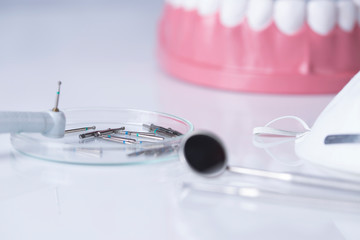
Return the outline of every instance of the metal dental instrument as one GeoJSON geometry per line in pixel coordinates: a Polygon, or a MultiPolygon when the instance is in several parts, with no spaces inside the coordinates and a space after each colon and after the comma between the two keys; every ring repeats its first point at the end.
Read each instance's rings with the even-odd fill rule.
{"type": "Polygon", "coordinates": [[[164,140],[164,137],[159,136],[155,136],[143,134],[136,134],[135,136],[139,137],[153,140],[160,141],[164,140]]]}
{"type": "Polygon", "coordinates": [[[328,209],[337,211],[342,210],[340,211],[360,212],[360,203],[359,198],[341,198],[314,196],[300,195],[289,192],[280,192],[271,190],[263,189],[257,187],[251,186],[245,186],[241,187],[237,186],[212,184],[204,183],[194,183],[184,182],[182,186],[184,195],[183,197],[188,197],[187,195],[192,191],[196,191],[219,194],[223,194],[242,197],[242,198],[247,199],[261,200],[272,203],[277,203],[291,205],[308,207],[317,209],[320,208],[328,209]]]}
{"type": "Polygon", "coordinates": [[[41,112],[0,112],[0,133],[11,133],[28,132],[41,133],[45,136],[53,138],[60,138],[64,136],[66,120],[64,113],[58,109],[61,82],[58,82],[58,89],[57,93],[55,106],[52,110],[41,112]]]}
{"type": "Polygon", "coordinates": [[[120,131],[125,130],[125,127],[120,127],[122,128],[117,128],[111,129],[111,128],[104,130],[95,131],[82,134],[79,135],[79,138],[82,139],[92,137],[98,137],[104,135],[114,134],[119,132],[120,131]]]}
{"type": "Polygon", "coordinates": [[[171,137],[179,136],[183,135],[183,134],[177,131],[170,128],[166,128],[164,127],[152,124],[151,125],[143,124],[144,125],[142,126],[150,131],[154,131],[154,133],[164,134],[165,135],[171,137]]]}
{"type": "Polygon", "coordinates": [[[296,173],[288,173],[267,171],[255,169],[231,166],[227,166],[228,160],[225,148],[220,139],[212,133],[203,131],[195,131],[184,138],[180,146],[180,159],[184,162],[195,172],[203,176],[210,177],[218,176],[226,170],[236,173],[267,179],[271,179],[290,183],[310,186],[314,187],[334,189],[342,191],[351,191],[360,192],[360,182],[347,181],[340,179],[336,179],[324,178],[316,176],[295,174],[296,173]]]}
{"type": "Polygon", "coordinates": [[[78,132],[87,131],[91,129],[91,130],[95,130],[96,128],[96,126],[92,126],[90,127],[86,127],[71,129],[65,130],[65,134],[73,133],[78,132]]]}
{"type": "Polygon", "coordinates": [[[360,143],[360,134],[339,134],[335,135],[330,135],[326,136],[326,137],[324,141],[325,144],[339,144],[356,143],[360,143]]]}
{"type": "Polygon", "coordinates": [[[55,106],[52,110],[54,112],[59,112],[58,105],[59,104],[60,90],[62,82],[60,80],[58,83],[58,89],[56,97],[55,106]]]}
{"type": "Polygon", "coordinates": [[[154,133],[138,132],[124,131],[126,132],[119,131],[118,134],[122,134],[126,135],[139,137],[142,138],[146,138],[148,139],[161,141],[164,140],[164,137],[159,136],[155,136],[155,134],[154,133]]]}
{"type": "Polygon", "coordinates": [[[173,146],[169,145],[171,146],[166,146],[162,147],[154,148],[138,151],[133,152],[127,155],[129,157],[134,157],[142,155],[151,156],[161,156],[174,151],[178,148],[178,145],[173,146]]]}
{"type": "Polygon", "coordinates": [[[136,140],[134,139],[129,138],[119,137],[109,135],[107,136],[100,136],[100,138],[106,140],[110,141],[115,142],[126,144],[132,144],[136,143],[136,140]]]}
{"type": "Polygon", "coordinates": [[[124,131],[120,132],[121,134],[130,135],[134,135],[139,134],[146,135],[155,136],[155,133],[151,132],[146,132],[130,131],[124,131]]]}

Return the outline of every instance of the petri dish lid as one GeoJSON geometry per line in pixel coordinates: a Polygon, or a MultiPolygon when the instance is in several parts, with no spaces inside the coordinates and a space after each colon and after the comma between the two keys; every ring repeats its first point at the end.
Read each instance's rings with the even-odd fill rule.
{"type": "MultiPolygon", "coordinates": [[[[131,109],[105,108],[96,108],[92,109],[71,109],[63,111],[66,117],[66,129],[96,126],[96,130],[125,127],[125,131],[149,131],[144,128],[143,124],[153,124],[175,130],[183,134],[182,136],[166,137],[161,141],[152,141],[134,136],[127,136],[127,137],[136,139],[138,143],[132,144],[126,144],[104,140],[104,139],[92,137],[83,139],[78,138],[82,132],[65,134],[64,138],[58,139],[49,138],[44,136],[40,133],[15,133],[11,135],[11,143],[16,150],[25,155],[39,159],[56,162],[72,164],[95,165],[117,165],[146,164],[159,162],[173,160],[178,158],[178,147],[181,140],[185,134],[193,131],[193,125],[185,119],[164,113],[150,111],[131,109]]],[[[89,130],[85,132],[94,131],[95,130],[89,130]]]]}

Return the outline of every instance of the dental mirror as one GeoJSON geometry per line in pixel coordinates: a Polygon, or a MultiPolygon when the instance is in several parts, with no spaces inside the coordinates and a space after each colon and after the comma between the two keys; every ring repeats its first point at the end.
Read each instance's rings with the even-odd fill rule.
{"type": "Polygon", "coordinates": [[[212,133],[206,132],[199,132],[199,131],[195,134],[191,134],[185,138],[180,147],[180,159],[187,163],[190,168],[197,173],[205,176],[210,177],[219,175],[225,171],[227,164],[227,160],[226,151],[223,146],[220,139],[212,133]]]}
{"type": "Polygon", "coordinates": [[[351,191],[360,192],[360,183],[358,182],[346,181],[341,179],[325,178],[317,176],[307,175],[303,175],[292,173],[275,172],[255,169],[231,166],[227,166],[228,162],[226,150],[220,139],[213,133],[205,131],[195,131],[185,136],[180,145],[179,156],[181,161],[187,163],[187,164],[191,170],[200,175],[207,177],[213,177],[221,175],[226,170],[235,173],[275,180],[291,183],[323,188],[329,188],[341,191],[351,191]]]}

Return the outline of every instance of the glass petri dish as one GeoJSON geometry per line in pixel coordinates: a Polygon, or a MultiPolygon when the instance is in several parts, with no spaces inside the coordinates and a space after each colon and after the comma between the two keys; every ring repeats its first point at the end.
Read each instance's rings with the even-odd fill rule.
{"type": "MultiPolygon", "coordinates": [[[[144,128],[143,124],[153,124],[178,131],[183,134],[182,136],[167,137],[158,132],[155,135],[164,137],[164,140],[156,141],[134,136],[125,136],[134,139],[138,142],[131,144],[127,144],[110,141],[95,137],[80,139],[78,135],[95,130],[65,134],[64,138],[57,139],[49,138],[44,136],[40,133],[15,133],[11,135],[11,143],[16,150],[25,155],[39,159],[50,161],[72,164],[97,165],[117,165],[146,164],[172,160],[177,159],[178,146],[183,136],[193,130],[193,125],[185,119],[164,113],[132,109],[100,108],[98,109],[72,109],[63,111],[66,117],[66,129],[70,129],[86,127],[96,126],[96,130],[125,127],[125,131],[132,131],[143,132],[149,130],[144,128]]],[[[124,137],[124,135],[115,135],[124,137]]]]}

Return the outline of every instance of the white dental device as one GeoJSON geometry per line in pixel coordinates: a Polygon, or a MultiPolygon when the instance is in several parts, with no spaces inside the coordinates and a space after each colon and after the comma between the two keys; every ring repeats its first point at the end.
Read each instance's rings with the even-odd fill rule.
{"type": "Polygon", "coordinates": [[[0,111],[0,133],[10,133],[27,132],[42,133],[45,137],[58,138],[64,137],[66,120],[65,116],[63,112],[59,111],[58,106],[59,101],[60,91],[61,82],[59,80],[58,85],[58,89],[57,93],[55,106],[52,110],[41,112],[22,112],[0,111]]]}

